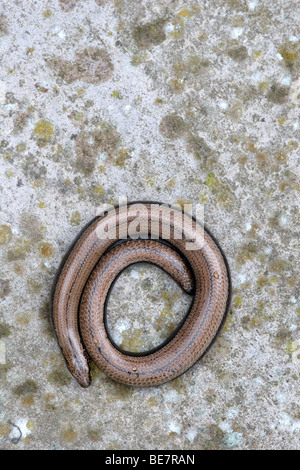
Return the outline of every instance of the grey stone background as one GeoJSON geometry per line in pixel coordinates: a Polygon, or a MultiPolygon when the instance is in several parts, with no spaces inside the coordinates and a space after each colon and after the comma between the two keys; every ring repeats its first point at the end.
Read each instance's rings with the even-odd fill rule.
{"type": "MultiPolygon", "coordinates": [[[[110,0],[2,0],[0,17],[1,193],[0,214],[0,366],[1,380],[0,442],[2,449],[299,449],[300,424],[299,391],[300,342],[298,293],[299,269],[299,92],[299,2],[280,0],[143,1],[110,0]],[[205,222],[220,242],[231,266],[233,286],[232,306],[225,327],[210,351],[193,369],[169,384],[148,389],[135,389],[115,383],[93,366],[93,382],[89,389],[81,389],[69,373],[54,336],[49,318],[49,296],[56,270],[70,243],[103,202],[116,203],[121,194],[131,200],[152,200],[181,204],[188,202],[205,204],[205,222]]],[[[126,350],[137,351],[151,347],[167,337],[187,309],[190,301],[170,279],[158,269],[142,265],[130,269],[119,278],[109,304],[110,330],[116,342],[126,350]]]]}

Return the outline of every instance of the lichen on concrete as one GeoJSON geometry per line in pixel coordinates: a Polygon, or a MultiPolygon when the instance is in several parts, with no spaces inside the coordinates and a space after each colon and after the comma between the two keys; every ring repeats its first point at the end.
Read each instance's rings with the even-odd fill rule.
{"type": "MultiPolygon", "coordinates": [[[[300,346],[299,265],[299,105],[300,94],[299,5],[281,0],[144,1],[110,0],[52,0],[40,2],[2,0],[0,7],[0,264],[0,448],[9,449],[298,449],[300,440],[299,389],[300,346]],[[83,391],[68,371],[54,334],[50,318],[51,290],[57,269],[70,244],[103,203],[116,204],[121,195],[130,200],[154,200],[182,206],[185,202],[204,205],[205,224],[218,239],[230,264],[233,288],[232,303],[224,328],[209,352],[187,373],[164,386],[138,389],[115,383],[91,363],[92,385],[83,391]]],[[[111,338],[121,349],[133,352],[145,351],[161,344],[183,319],[192,300],[163,271],[142,263],[126,270],[115,284],[109,301],[108,322],[111,338]]]]}

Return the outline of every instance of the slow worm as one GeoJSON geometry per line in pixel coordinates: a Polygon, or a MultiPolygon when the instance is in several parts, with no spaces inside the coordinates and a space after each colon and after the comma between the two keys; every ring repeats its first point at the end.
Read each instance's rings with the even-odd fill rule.
{"type": "Polygon", "coordinates": [[[70,371],[82,387],[88,387],[91,381],[89,363],[89,356],[101,370],[114,380],[125,384],[137,386],[150,386],[162,384],[175,378],[187,371],[208,349],[220,330],[229,307],[231,295],[231,285],[228,264],[220,247],[212,235],[192,218],[192,222],[183,228],[181,239],[178,235],[182,229],[183,212],[174,208],[170,220],[170,207],[148,202],[143,204],[146,209],[144,217],[138,219],[145,222],[137,240],[128,238],[127,229],[136,219],[136,215],[130,212],[136,203],[129,204],[124,211],[121,205],[94,219],[80,234],[73,244],[61,265],[56,278],[52,298],[52,320],[59,344],[70,371]],[[155,264],[171,275],[185,291],[193,295],[193,301],[190,309],[184,320],[171,337],[157,348],[145,353],[136,354],[125,352],[119,349],[110,337],[106,324],[106,308],[110,290],[115,280],[128,265],[144,261],[155,264]],[[187,243],[195,239],[195,236],[202,237],[203,245],[196,249],[187,249],[187,243]],[[163,231],[171,221],[171,231],[168,240],[163,240],[163,231]],[[153,226],[157,231],[153,240],[153,226]]]}

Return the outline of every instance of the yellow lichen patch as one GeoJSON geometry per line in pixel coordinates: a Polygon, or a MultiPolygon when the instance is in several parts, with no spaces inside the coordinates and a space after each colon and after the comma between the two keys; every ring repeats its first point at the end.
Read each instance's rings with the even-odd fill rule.
{"type": "Polygon", "coordinates": [[[143,51],[142,51],[137,54],[134,54],[131,59],[131,65],[136,66],[140,65],[148,59],[148,55],[147,52],[143,51]]]}
{"type": "Polygon", "coordinates": [[[121,93],[117,90],[113,90],[110,96],[113,98],[120,99],[122,99],[121,93]]]}
{"type": "Polygon", "coordinates": [[[176,14],[172,21],[173,29],[174,30],[170,32],[170,36],[174,37],[175,39],[179,39],[183,37],[184,34],[185,22],[189,20],[200,12],[200,6],[195,4],[190,8],[185,8],[181,10],[177,13],[176,14]]]}
{"type": "Polygon", "coordinates": [[[116,156],[115,156],[113,161],[113,165],[118,167],[120,168],[124,168],[128,159],[130,158],[130,155],[131,149],[122,148],[118,150],[116,156]]]}
{"type": "Polygon", "coordinates": [[[226,114],[234,121],[236,121],[236,122],[240,120],[243,114],[243,106],[241,102],[232,102],[226,114]]]}
{"type": "Polygon", "coordinates": [[[284,61],[286,66],[290,68],[293,68],[298,64],[299,60],[299,45],[296,43],[289,41],[284,44],[278,49],[279,54],[281,55],[284,61]]]}
{"type": "Polygon", "coordinates": [[[176,302],[178,300],[179,296],[179,294],[176,294],[167,290],[166,290],[162,292],[161,297],[167,307],[167,308],[171,309],[175,301],[176,302]]]}
{"type": "Polygon", "coordinates": [[[54,254],[54,250],[53,246],[50,243],[46,242],[42,242],[39,247],[39,251],[40,255],[46,258],[50,258],[54,254]]]}
{"type": "Polygon", "coordinates": [[[34,421],[29,419],[26,426],[30,431],[34,431],[36,429],[36,425],[34,421]]]}
{"type": "Polygon", "coordinates": [[[40,291],[42,287],[42,283],[41,283],[39,278],[37,279],[35,278],[31,278],[33,279],[28,279],[27,282],[28,289],[33,292],[38,292],[40,291]]]}
{"type": "Polygon", "coordinates": [[[251,316],[247,315],[243,317],[241,321],[243,325],[244,328],[249,329],[260,327],[263,323],[264,318],[259,315],[253,315],[251,316]]]}
{"type": "Polygon", "coordinates": [[[159,404],[156,398],[154,397],[150,397],[147,401],[147,403],[150,407],[155,406],[157,406],[159,404]]]}
{"type": "Polygon", "coordinates": [[[157,177],[153,175],[148,175],[145,180],[146,185],[152,187],[156,184],[157,184],[157,177]]]}
{"type": "Polygon", "coordinates": [[[16,147],[17,152],[22,152],[26,150],[26,143],[22,142],[23,143],[18,144],[16,147]]]}
{"type": "Polygon", "coordinates": [[[70,178],[67,177],[64,181],[64,184],[67,186],[71,186],[72,182],[71,182],[70,178]]]}
{"type": "Polygon", "coordinates": [[[194,157],[196,160],[205,161],[211,156],[212,152],[211,148],[209,147],[204,138],[203,138],[199,136],[191,134],[193,133],[188,133],[186,136],[186,149],[188,153],[192,153],[194,157]]]}
{"type": "Polygon", "coordinates": [[[93,380],[94,380],[103,373],[101,371],[91,360],[90,366],[91,378],[93,380]]]}
{"type": "Polygon", "coordinates": [[[189,18],[193,15],[191,11],[187,8],[186,8],[182,10],[176,15],[181,16],[185,18],[189,18]]]}
{"type": "Polygon", "coordinates": [[[267,88],[268,90],[268,88],[270,84],[269,82],[263,82],[263,81],[259,83],[258,88],[261,91],[265,91],[267,88]]]}
{"type": "Polygon", "coordinates": [[[198,40],[203,41],[207,39],[208,35],[206,31],[200,31],[198,35],[198,40]]]}
{"type": "Polygon", "coordinates": [[[256,154],[256,158],[259,166],[264,166],[269,162],[269,158],[268,155],[263,152],[260,152],[256,154]]]}
{"type": "Polygon", "coordinates": [[[163,308],[160,313],[160,315],[156,321],[155,322],[154,327],[157,332],[162,332],[163,336],[168,337],[174,330],[176,326],[174,322],[174,316],[172,311],[168,308],[163,308]]]}
{"type": "Polygon", "coordinates": [[[22,259],[25,259],[26,255],[28,252],[30,248],[30,241],[21,238],[16,241],[16,242],[13,248],[8,253],[8,261],[14,261],[22,259]]]}
{"type": "MultiPolygon", "coordinates": [[[[11,329],[9,325],[3,322],[1,322],[0,325],[0,339],[7,337],[11,334],[11,329]]],[[[0,281],[1,291],[1,297],[2,299],[5,293],[6,293],[5,290],[7,291],[7,287],[9,287],[7,283],[4,284],[4,287],[3,285],[3,281],[0,281]]]]}
{"type": "Polygon", "coordinates": [[[246,155],[243,154],[239,156],[237,160],[240,165],[245,165],[247,161],[247,159],[246,155]]]}
{"type": "Polygon", "coordinates": [[[279,124],[279,125],[283,125],[287,120],[287,116],[281,116],[277,118],[277,120],[279,124]]]}
{"type": "Polygon", "coordinates": [[[105,189],[101,186],[96,186],[98,187],[94,187],[93,190],[94,194],[97,196],[103,196],[105,193],[105,189]]]}
{"type": "Polygon", "coordinates": [[[214,174],[215,173],[209,173],[205,180],[205,184],[207,185],[209,189],[213,190],[216,187],[220,185],[220,183],[218,179],[214,174]]]}
{"type": "Polygon", "coordinates": [[[7,436],[9,435],[11,431],[11,427],[8,423],[4,422],[0,422],[0,436],[3,437],[7,436]]]}
{"type": "Polygon", "coordinates": [[[261,231],[261,228],[257,223],[253,222],[251,223],[251,227],[249,231],[249,235],[253,236],[251,237],[256,237],[258,236],[260,231],[261,231]]]}
{"type": "Polygon", "coordinates": [[[169,188],[173,188],[176,184],[176,181],[174,179],[170,179],[167,183],[167,187],[169,188]]]}
{"type": "Polygon", "coordinates": [[[107,168],[103,165],[99,165],[97,168],[100,173],[105,173],[106,169],[107,168]]]}
{"type": "Polygon", "coordinates": [[[291,355],[299,349],[300,349],[300,346],[298,341],[287,341],[286,346],[285,345],[284,350],[287,354],[291,355]]]}
{"type": "Polygon", "coordinates": [[[61,430],[61,437],[64,442],[71,443],[77,438],[77,432],[75,428],[72,424],[67,424],[63,426],[61,430]]]}
{"type": "Polygon", "coordinates": [[[226,207],[232,204],[233,202],[233,195],[232,195],[229,187],[227,186],[222,186],[218,192],[217,199],[219,203],[220,204],[224,207],[226,207]]]}
{"type": "Polygon", "coordinates": [[[258,50],[254,50],[252,54],[252,58],[255,60],[259,58],[262,54],[262,51],[258,50]]]}
{"type": "Polygon", "coordinates": [[[237,259],[242,265],[248,261],[253,261],[257,255],[258,249],[256,244],[252,242],[249,243],[244,245],[239,249],[237,259]]]}
{"type": "Polygon", "coordinates": [[[13,170],[9,169],[11,170],[7,170],[5,173],[5,176],[10,179],[10,178],[14,176],[14,174],[15,174],[13,170]]]}
{"type": "Polygon", "coordinates": [[[83,121],[83,120],[85,116],[83,112],[75,112],[73,118],[75,121],[79,122],[83,121]]]}
{"type": "Polygon", "coordinates": [[[232,325],[233,320],[232,319],[231,315],[228,315],[225,322],[223,327],[223,331],[229,331],[232,325]]]}
{"type": "Polygon", "coordinates": [[[274,156],[277,161],[277,162],[281,163],[285,163],[287,160],[288,156],[286,150],[282,150],[278,152],[274,156]]]}
{"type": "Polygon", "coordinates": [[[172,78],[169,83],[170,87],[174,93],[181,93],[185,88],[186,87],[185,82],[182,78],[172,78]]]}
{"type": "Polygon", "coordinates": [[[278,260],[272,261],[269,266],[270,271],[277,273],[286,270],[288,270],[289,266],[289,263],[285,260],[280,259],[278,260]]]}
{"type": "Polygon", "coordinates": [[[42,178],[36,178],[38,179],[30,180],[31,187],[32,186],[34,188],[42,188],[40,187],[44,186],[45,182],[42,178]]]}
{"type": "Polygon", "coordinates": [[[1,225],[0,226],[0,244],[5,245],[3,244],[7,244],[11,241],[12,237],[12,231],[10,226],[8,225],[3,224],[1,225]]]}
{"type": "Polygon", "coordinates": [[[280,191],[285,191],[291,189],[293,189],[299,190],[300,186],[300,185],[288,179],[279,183],[279,187],[280,191]],[[297,188],[298,186],[298,189],[297,188]]]}
{"type": "Polygon", "coordinates": [[[17,318],[17,323],[24,325],[28,324],[29,323],[31,318],[31,314],[25,314],[23,315],[19,315],[17,318]]]}
{"type": "Polygon", "coordinates": [[[4,35],[8,34],[9,30],[8,28],[7,17],[2,14],[0,14],[0,37],[4,36],[4,35]]]}
{"type": "Polygon", "coordinates": [[[79,88],[77,91],[78,96],[83,96],[85,94],[86,90],[85,88],[79,88]]]}
{"type": "Polygon", "coordinates": [[[119,450],[120,448],[120,444],[117,442],[113,442],[109,444],[108,443],[107,449],[110,450],[119,450]]]}
{"type": "Polygon", "coordinates": [[[73,211],[71,216],[70,223],[73,226],[78,226],[80,223],[82,219],[81,215],[79,211],[73,211]]]}
{"type": "Polygon", "coordinates": [[[170,382],[170,386],[177,392],[180,393],[185,394],[187,390],[186,391],[187,387],[185,381],[183,380],[183,376],[181,376],[170,382]]]}
{"type": "Polygon", "coordinates": [[[86,174],[90,173],[94,170],[99,154],[103,154],[108,161],[112,162],[120,141],[120,137],[116,130],[111,126],[105,123],[100,123],[99,128],[89,133],[81,132],[76,140],[76,150],[77,158],[76,165],[79,171],[81,171],[86,174]]]}
{"type": "Polygon", "coordinates": [[[160,133],[166,138],[169,139],[174,140],[179,138],[182,137],[186,130],[186,124],[183,118],[175,113],[171,113],[171,114],[164,116],[160,123],[159,128],[160,133]]]}
{"type": "Polygon", "coordinates": [[[203,204],[209,200],[209,199],[206,192],[205,192],[199,196],[199,202],[203,204]]]}
{"type": "Polygon", "coordinates": [[[233,305],[236,307],[240,307],[242,304],[242,297],[240,295],[236,295],[233,301],[233,305]]]}
{"type": "Polygon", "coordinates": [[[44,18],[48,18],[52,16],[52,11],[49,9],[48,9],[44,11],[43,14],[44,18]]]}
{"type": "Polygon", "coordinates": [[[166,39],[166,35],[164,30],[164,26],[166,21],[165,19],[161,19],[154,22],[149,23],[141,24],[135,27],[133,31],[133,37],[137,45],[141,49],[147,49],[152,46],[160,44],[166,39]]]}
{"type": "Polygon", "coordinates": [[[46,204],[44,202],[41,201],[36,205],[41,209],[46,207],[46,204]]]}
{"type": "Polygon", "coordinates": [[[141,328],[137,329],[138,328],[134,328],[129,331],[127,331],[123,332],[122,339],[123,339],[120,348],[125,351],[132,352],[136,353],[141,351],[142,350],[144,346],[143,335],[143,331],[141,328]]]}
{"type": "Polygon", "coordinates": [[[294,287],[297,285],[298,279],[296,277],[292,277],[294,278],[287,279],[287,285],[293,287],[294,287]]]}
{"type": "Polygon", "coordinates": [[[178,207],[182,210],[187,210],[188,213],[190,208],[191,210],[192,208],[192,202],[189,200],[181,198],[178,198],[173,205],[178,207]]]}
{"type": "Polygon", "coordinates": [[[43,146],[47,145],[52,139],[53,138],[54,130],[53,124],[51,122],[44,120],[40,120],[36,125],[34,129],[34,135],[37,141],[38,145],[43,146]]]}
{"type": "Polygon", "coordinates": [[[244,16],[242,15],[236,15],[231,18],[231,23],[233,27],[240,27],[244,25],[244,16]]]}
{"type": "Polygon", "coordinates": [[[33,395],[28,395],[24,397],[23,397],[21,401],[21,404],[26,407],[30,407],[33,406],[35,402],[34,399],[33,395]]]}
{"type": "Polygon", "coordinates": [[[258,150],[255,145],[253,141],[249,139],[247,139],[242,143],[242,147],[244,151],[247,151],[253,153],[257,153],[258,151],[258,150]]]}
{"type": "Polygon", "coordinates": [[[268,285],[268,278],[267,278],[264,276],[260,276],[257,280],[257,285],[262,288],[262,287],[266,287],[264,286],[268,285]]]}
{"type": "Polygon", "coordinates": [[[177,39],[181,39],[184,35],[184,30],[185,26],[183,17],[179,15],[180,16],[175,16],[172,21],[173,29],[171,33],[170,34],[173,38],[177,39]]]}
{"type": "Polygon", "coordinates": [[[27,435],[24,439],[24,445],[26,446],[30,446],[33,439],[33,435],[31,434],[27,435]]]}

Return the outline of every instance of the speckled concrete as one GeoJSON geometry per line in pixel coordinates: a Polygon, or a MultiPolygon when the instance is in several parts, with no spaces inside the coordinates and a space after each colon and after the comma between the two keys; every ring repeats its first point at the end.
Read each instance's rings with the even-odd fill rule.
{"type": "MultiPolygon", "coordinates": [[[[46,2],[2,0],[0,18],[0,98],[1,112],[0,143],[0,263],[0,360],[1,382],[0,442],[3,449],[297,449],[300,441],[299,377],[300,354],[298,289],[299,273],[299,56],[299,3],[282,0],[220,0],[200,1],[50,0],[46,2]],[[69,374],[54,336],[49,318],[49,296],[56,270],[70,243],[103,202],[116,203],[121,194],[132,200],[153,200],[181,204],[186,201],[205,204],[205,222],[220,242],[231,266],[233,285],[233,302],[225,327],[209,353],[192,370],[169,384],[149,389],[136,389],[116,384],[93,366],[93,383],[84,391],[69,374]]],[[[166,338],[188,308],[189,300],[171,280],[157,269],[143,265],[129,269],[117,282],[109,306],[110,329],[116,342],[125,349],[136,351],[149,348],[166,338]],[[134,302],[131,290],[141,299],[134,302]]]]}

